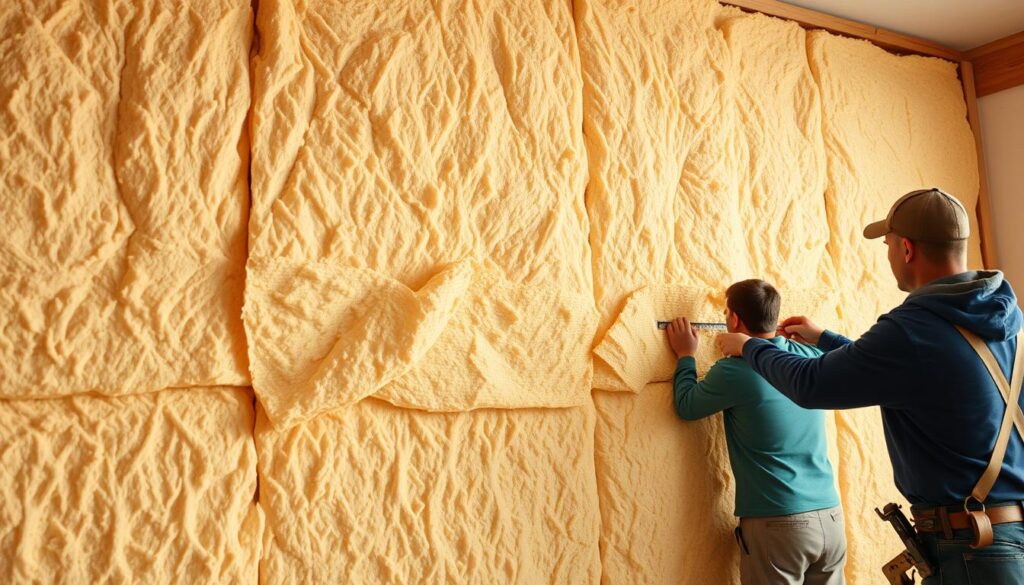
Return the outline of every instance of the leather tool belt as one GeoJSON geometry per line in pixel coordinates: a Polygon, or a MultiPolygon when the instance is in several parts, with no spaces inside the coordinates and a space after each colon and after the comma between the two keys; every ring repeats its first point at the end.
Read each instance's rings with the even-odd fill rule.
{"type": "MultiPolygon", "coordinates": [[[[938,507],[931,508],[912,508],[911,512],[916,530],[920,533],[926,533],[943,532],[946,538],[952,538],[952,531],[969,529],[973,529],[969,514],[958,508],[938,507]]],[[[992,525],[1024,521],[1024,507],[1019,502],[1002,505],[990,505],[985,508],[985,513],[992,525]]]]}

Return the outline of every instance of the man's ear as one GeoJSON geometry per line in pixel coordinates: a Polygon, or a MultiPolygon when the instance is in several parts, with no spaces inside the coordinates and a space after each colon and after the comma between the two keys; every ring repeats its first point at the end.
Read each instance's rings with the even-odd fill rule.
{"type": "Polygon", "coordinates": [[[914,242],[909,239],[901,237],[901,250],[904,261],[904,263],[910,263],[916,256],[916,251],[914,242]]]}
{"type": "Polygon", "coordinates": [[[732,329],[735,330],[739,328],[740,320],[738,316],[735,312],[729,311],[727,315],[727,326],[732,329]]]}

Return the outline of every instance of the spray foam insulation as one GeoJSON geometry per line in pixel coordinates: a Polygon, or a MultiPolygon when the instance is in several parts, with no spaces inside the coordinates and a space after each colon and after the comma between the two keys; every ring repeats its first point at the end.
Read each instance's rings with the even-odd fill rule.
{"type": "Polygon", "coordinates": [[[569,3],[455,4],[431,8],[416,2],[358,6],[313,1],[301,7],[264,1],[256,24],[265,40],[255,61],[253,200],[245,316],[255,387],[267,414],[257,436],[267,530],[260,577],[267,582],[591,582],[600,578],[599,513],[595,481],[589,352],[596,323],[583,197],[586,172],[579,65],[569,3]]]}
{"type": "Polygon", "coordinates": [[[75,397],[45,400],[0,400],[0,581],[7,583],[69,582],[74,583],[255,583],[263,520],[254,502],[256,487],[256,451],[253,437],[254,413],[251,391],[240,388],[210,388],[166,391],[130,397],[75,397]]]}
{"type": "MultiPolygon", "coordinates": [[[[92,0],[84,3],[7,3],[0,7],[0,128],[0,206],[6,230],[0,257],[0,439],[0,581],[17,582],[63,575],[75,581],[301,582],[736,583],[732,480],[719,416],[686,424],[672,412],[670,380],[675,361],[654,322],[685,314],[699,321],[721,321],[725,287],[742,278],[764,277],[782,290],[785,314],[801,313],[854,338],[903,297],[894,284],[880,243],[863,241],[860,230],[907,190],[938,185],[975,207],[979,172],[955,63],[890,54],[869,44],[701,0],[621,5],[610,1],[362,2],[260,0],[255,16],[250,2],[197,0],[188,4],[92,0]]],[[[873,507],[898,500],[876,408],[829,416],[830,452],[848,524],[850,582],[871,583],[899,545],[874,517],[873,507]]],[[[701,333],[700,372],[717,360],[712,333],[701,333]]],[[[969,263],[981,266],[976,224],[969,263]]]]}
{"type": "MultiPolygon", "coordinates": [[[[915,56],[897,57],[866,42],[846,39],[820,32],[808,33],[808,60],[821,90],[824,115],[823,131],[827,148],[828,185],[825,194],[831,228],[829,248],[836,267],[840,298],[840,330],[854,338],[868,329],[878,315],[901,303],[905,295],[896,288],[887,260],[883,242],[863,239],[862,226],[887,214],[894,196],[917,188],[935,186],[957,195],[970,211],[976,208],[979,177],[973,139],[955,63],[915,56]]],[[[894,486],[878,408],[836,412],[840,459],[838,480],[845,510],[849,547],[847,575],[855,582],[873,582],[881,565],[891,557],[900,544],[893,533],[879,530],[874,508],[890,501],[902,501],[894,486]]],[[[977,221],[972,213],[972,236],[968,248],[969,266],[981,267],[977,221]]]]}
{"type": "Polygon", "coordinates": [[[192,2],[186,18],[173,3],[97,1],[79,3],[5,2],[0,7],[0,133],[0,210],[5,233],[0,244],[0,313],[8,316],[0,330],[0,398],[57,397],[80,393],[123,394],[181,385],[249,384],[244,333],[240,317],[246,247],[248,146],[244,126],[249,105],[248,54],[253,29],[249,1],[207,0],[192,2]]]}
{"type": "Polygon", "coordinates": [[[562,409],[482,410],[466,413],[423,413],[371,398],[348,408],[281,431],[261,416],[256,435],[261,483],[260,507],[265,510],[267,530],[260,570],[263,583],[321,582],[326,583],[596,583],[602,574],[597,542],[600,519],[594,477],[594,414],[592,406],[562,409]]]}
{"type": "Polygon", "coordinates": [[[586,174],[578,52],[568,3],[444,4],[437,7],[413,2],[368,4],[262,2],[257,25],[264,40],[255,62],[253,200],[245,316],[255,388],[272,422],[288,425],[374,395],[397,406],[454,413],[473,409],[572,406],[589,402],[591,341],[596,320],[583,196],[586,174]]]}

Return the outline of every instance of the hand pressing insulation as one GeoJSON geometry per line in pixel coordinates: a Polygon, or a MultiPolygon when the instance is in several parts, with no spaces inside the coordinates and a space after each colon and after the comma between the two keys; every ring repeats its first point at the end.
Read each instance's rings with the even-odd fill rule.
{"type": "Polygon", "coordinates": [[[694,356],[698,346],[699,340],[696,328],[690,324],[689,320],[685,317],[680,317],[670,321],[666,331],[670,345],[677,358],[689,356],[694,356]]]}

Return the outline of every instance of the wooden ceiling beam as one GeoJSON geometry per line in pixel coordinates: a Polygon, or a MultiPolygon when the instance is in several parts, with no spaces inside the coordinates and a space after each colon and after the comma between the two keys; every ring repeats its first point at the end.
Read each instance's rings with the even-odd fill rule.
{"type": "Polygon", "coordinates": [[[973,65],[977,96],[981,97],[1020,85],[1024,84],[1024,31],[980,46],[965,53],[965,59],[970,61],[973,65]]]}

